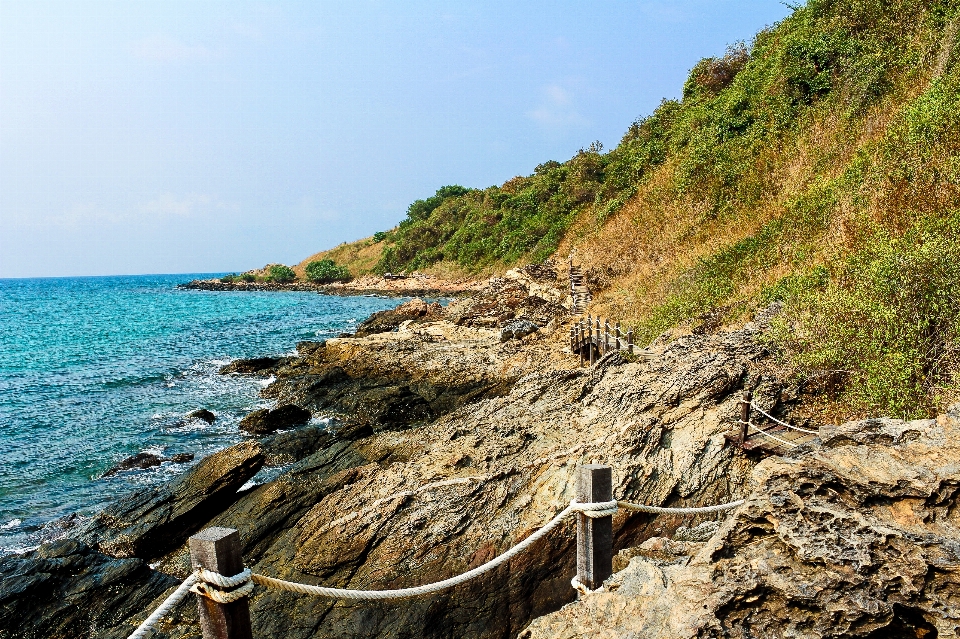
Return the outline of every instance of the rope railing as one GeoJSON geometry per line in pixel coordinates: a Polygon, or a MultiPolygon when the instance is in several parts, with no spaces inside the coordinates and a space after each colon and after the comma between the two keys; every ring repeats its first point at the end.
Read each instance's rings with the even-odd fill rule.
{"type": "Polygon", "coordinates": [[[802,428],[777,419],[759,407],[753,401],[747,402],[752,409],[756,410],[768,419],[773,422],[783,426],[789,429],[809,434],[819,435],[818,431],[811,430],[802,428]]]}
{"type": "MultiPolygon", "coordinates": [[[[778,437],[760,428],[748,421],[739,420],[737,421],[748,428],[753,428],[755,432],[783,444],[793,447],[798,447],[798,444],[778,437]]],[[[747,430],[747,434],[749,434],[749,430],[747,430]]]]}
{"type": "MultiPolygon", "coordinates": [[[[249,598],[256,585],[271,589],[344,600],[367,601],[410,598],[434,593],[462,584],[503,565],[547,535],[571,514],[581,514],[585,521],[608,519],[621,510],[659,514],[691,515],[713,513],[737,508],[744,503],[743,499],[727,503],[701,507],[666,507],[643,505],[620,500],[581,502],[574,499],[560,512],[536,531],[494,559],[454,577],[421,586],[386,590],[360,590],[325,587],[283,580],[255,573],[247,567],[234,576],[225,576],[215,571],[198,566],[127,639],[144,639],[150,636],[155,625],[191,592],[225,606],[249,598]]],[[[582,575],[578,574],[570,584],[582,594],[593,591],[581,581],[582,575]]],[[[222,529],[229,532],[236,538],[236,530],[222,529]]]]}

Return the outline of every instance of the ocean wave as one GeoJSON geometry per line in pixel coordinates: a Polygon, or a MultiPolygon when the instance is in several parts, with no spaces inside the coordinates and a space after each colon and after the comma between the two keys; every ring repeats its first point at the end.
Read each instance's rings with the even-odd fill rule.
{"type": "Polygon", "coordinates": [[[18,527],[22,524],[22,520],[18,518],[15,518],[4,524],[0,525],[0,530],[8,530],[13,529],[18,527]]]}

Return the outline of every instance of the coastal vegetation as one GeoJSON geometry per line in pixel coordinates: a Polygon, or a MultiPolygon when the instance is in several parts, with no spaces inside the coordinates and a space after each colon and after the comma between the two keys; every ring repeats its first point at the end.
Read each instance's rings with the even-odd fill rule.
{"type": "Polygon", "coordinates": [[[346,267],[340,266],[330,259],[323,259],[310,262],[305,268],[305,274],[307,279],[313,282],[320,283],[330,283],[336,281],[346,281],[350,279],[350,272],[346,267]]]}
{"type": "Polygon", "coordinates": [[[449,185],[410,205],[405,219],[395,228],[317,255],[349,266],[353,274],[424,271],[442,274],[481,275],[553,256],[582,264],[595,298],[590,310],[637,326],[638,341],[651,340],[666,330],[702,332],[744,322],[757,310],[777,301],[784,306],[773,344],[801,381],[831,376],[838,382],[832,406],[846,416],[881,413],[902,417],[929,415],[960,397],[957,314],[960,274],[954,240],[960,214],[960,71],[957,64],[960,5],[956,0],[810,0],[781,22],[693,67],[678,99],[664,100],[651,115],[636,120],[612,150],[595,141],[564,162],[546,161],[527,174],[481,190],[449,185]]]}

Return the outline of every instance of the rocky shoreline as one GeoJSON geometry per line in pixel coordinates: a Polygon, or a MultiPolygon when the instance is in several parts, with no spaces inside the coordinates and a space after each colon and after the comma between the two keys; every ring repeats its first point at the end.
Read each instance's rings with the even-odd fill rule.
{"type": "Polygon", "coordinates": [[[485,281],[469,279],[452,280],[417,273],[407,276],[384,277],[369,275],[363,276],[347,282],[336,282],[327,284],[299,281],[286,283],[272,282],[245,282],[241,281],[225,282],[219,279],[195,280],[180,285],[179,288],[189,290],[260,292],[296,291],[316,292],[327,295],[350,296],[375,295],[390,297],[459,297],[471,295],[481,290],[485,285],[485,281]]]}
{"type": "MultiPolygon", "coordinates": [[[[747,498],[744,506],[729,514],[663,517],[622,511],[613,518],[618,571],[600,591],[577,598],[569,582],[574,570],[574,528],[569,521],[502,568],[438,595],[391,602],[343,602],[258,589],[250,602],[255,634],[264,637],[450,637],[952,637],[960,629],[959,412],[917,422],[870,420],[820,428],[820,438],[784,457],[747,455],[723,436],[737,426],[740,392],[750,388],[763,408],[787,420],[814,392],[782,376],[762,337],[773,308],[739,330],[661,338],[633,356],[612,352],[588,369],[567,349],[566,285],[549,267],[511,271],[445,308],[416,301],[367,319],[354,336],[298,344],[296,356],[241,360],[223,369],[223,374],[274,377],[262,394],[299,421],[304,412],[330,418],[329,428],[257,416],[250,439],[199,461],[192,469],[165,485],[125,495],[62,539],[23,555],[0,558],[0,637],[124,638],[190,570],[185,538],[208,525],[239,529],[245,561],[256,572],[307,583],[366,589],[397,588],[437,581],[480,565],[527,537],[573,498],[576,466],[594,461],[613,465],[615,496],[652,505],[694,506],[747,498]],[[247,483],[263,466],[279,469],[275,479],[255,486],[247,483]],[[516,322],[528,322],[536,330],[514,331],[516,322]]],[[[161,623],[157,638],[198,637],[196,606],[185,603],[161,623]]]]}

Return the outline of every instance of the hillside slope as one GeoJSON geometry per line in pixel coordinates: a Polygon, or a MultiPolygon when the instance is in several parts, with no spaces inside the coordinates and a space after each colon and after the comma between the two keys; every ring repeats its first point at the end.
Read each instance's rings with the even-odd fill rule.
{"type": "Polygon", "coordinates": [[[595,296],[591,311],[637,326],[642,341],[668,330],[708,331],[741,321],[757,308],[779,300],[787,306],[774,339],[799,377],[835,390],[829,409],[848,419],[876,411],[900,417],[932,414],[958,398],[955,373],[960,367],[960,253],[956,240],[960,227],[960,90],[957,63],[958,3],[954,0],[812,0],[778,24],[757,34],[751,43],[732,46],[722,57],[701,60],[691,71],[680,101],[664,100],[651,116],[632,123],[617,147],[606,153],[597,142],[563,163],[548,160],[527,175],[482,190],[451,186],[411,205],[406,218],[393,230],[318,255],[349,265],[354,273],[422,270],[451,273],[487,273],[552,256],[582,263],[595,296]]]}

